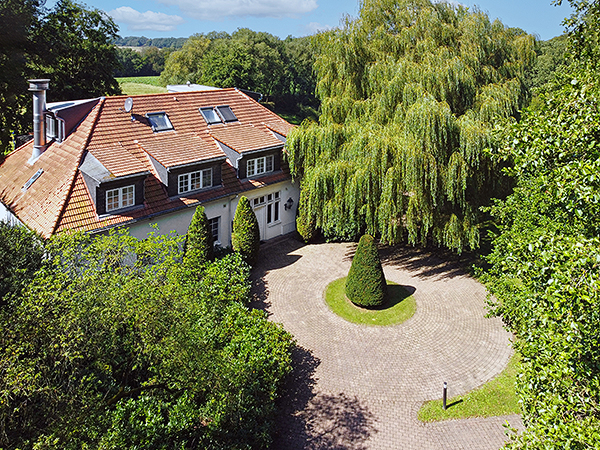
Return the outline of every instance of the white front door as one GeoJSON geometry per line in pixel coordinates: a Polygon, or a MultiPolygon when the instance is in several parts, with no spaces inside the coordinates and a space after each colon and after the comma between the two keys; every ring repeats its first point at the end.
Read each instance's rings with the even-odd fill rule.
{"type": "Polygon", "coordinates": [[[268,240],[281,234],[280,207],[280,191],[272,193],[254,198],[252,201],[252,206],[258,221],[261,240],[268,240]]]}

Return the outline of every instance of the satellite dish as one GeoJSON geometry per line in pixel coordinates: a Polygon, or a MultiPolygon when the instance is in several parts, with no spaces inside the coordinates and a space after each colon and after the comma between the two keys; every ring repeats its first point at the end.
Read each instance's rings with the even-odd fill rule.
{"type": "Polygon", "coordinates": [[[129,97],[125,100],[124,107],[124,108],[127,113],[131,112],[133,105],[133,101],[131,97],[129,97]]]}

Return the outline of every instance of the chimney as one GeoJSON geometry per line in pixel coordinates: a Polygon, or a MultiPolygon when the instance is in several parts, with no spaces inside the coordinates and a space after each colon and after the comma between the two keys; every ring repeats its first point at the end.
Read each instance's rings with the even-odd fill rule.
{"type": "Polygon", "coordinates": [[[46,97],[45,92],[49,87],[49,79],[34,79],[28,80],[29,84],[29,91],[33,92],[33,117],[34,139],[34,145],[31,158],[28,162],[32,164],[39,158],[44,151],[46,147],[45,118],[44,115],[46,108],[46,97]]]}

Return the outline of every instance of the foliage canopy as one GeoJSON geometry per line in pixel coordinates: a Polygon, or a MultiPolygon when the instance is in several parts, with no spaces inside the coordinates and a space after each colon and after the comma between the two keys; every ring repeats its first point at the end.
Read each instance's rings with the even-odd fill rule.
{"type": "Polygon", "coordinates": [[[48,249],[53,261],[41,270],[20,298],[12,297],[10,308],[0,309],[0,320],[3,332],[0,338],[0,446],[7,449],[164,448],[248,449],[268,447],[278,386],[291,367],[291,337],[280,327],[267,321],[264,313],[248,310],[244,304],[249,300],[249,268],[238,255],[233,254],[207,265],[201,277],[181,263],[181,239],[168,236],[151,236],[144,241],[119,233],[95,239],[82,235],[62,235],[50,241],[48,249]]]}
{"type": "Polygon", "coordinates": [[[226,33],[218,33],[198,34],[191,36],[182,49],[171,54],[166,61],[165,70],[161,75],[162,84],[181,84],[187,81],[224,88],[236,87],[258,92],[264,95],[264,100],[275,103],[277,107],[290,111],[306,109],[315,106],[315,78],[312,71],[313,61],[313,52],[309,38],[295,38],[289,37],[284,40],[265,32],[256,32],[245,28],[241,28],[230,35],[226,33]]]}
{"type": "MultiPolygon", "coordinates": [[[[489,260],[493,265],[487,276],[488,287],[497,299],[491,306],[518,337],[516,347],[522,356],[522,372],[516,381],[527,429],[507,446],[513,449],[583,449],[600,447],[600,341],[598,333],[600,326],[600,142],[600,81],[594,67],[597,61],[590,61],[598,51],[598,27],[586,29],[587,24],[597,24],[600,12],[597,7],[577,10],[573,24],[577,24],[569,38],[574,57],[573,64],[558,73],[553,83],[548,84],[536,105],[525,112],[522,121],[507,134],[505,157],[514,163],[510,173],[516,181],[514,192],[503,201],[496,202],[490,210],[499,228],[489,260]]],[[[592,3],[572,1],[578,8],[592,3]]]]}
{"type": "Polygon", "coordinates": [[[459,250],[477,247],[481,220],[480,206],[487,204],[491,195],[502,191],[503,179],[487,152],[496,145],[492,130],[516,117],[527,96],[523,79],[524,70],[534,59],[534,39],[520,30],[507,28],[498,21],[492,23],[484,13],[425,0],[364,0],[357,20],[347,19],[342,29],[319,34],[315,39],[316,48],[317,93],[323,106],[319,124],[307,122],[290,134],[287,145],[293,175],[301,180],[300,222],[313,223],[329,238],[353,239],[364,232],[380,236],[384,242],[424,243],[431,237],[435,243],[459,250]]]}
{"type": "Polygon", "coordinates": [[[32,126],[31,95],[27,90],[27,78],[52,78],[47,101],[59,101],[94,97],[120,93],[119,87],[112,73],[118,64],[116,49],[112,41],[117,37],[117,28],[112,19],[100,10],[87,8],[70,0],[59,0],[50,11],[44,8],[44,2],[37,0],[3,0],[0,4],[0,72],[0,153],[5,153],[11,149],[12,131],[16,136],[28,133],[32,126]]]}

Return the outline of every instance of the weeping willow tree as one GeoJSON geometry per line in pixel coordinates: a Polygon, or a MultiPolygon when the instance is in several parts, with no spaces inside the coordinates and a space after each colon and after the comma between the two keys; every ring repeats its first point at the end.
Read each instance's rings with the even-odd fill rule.
{"type": "Polygon", "coordinates": [[[318,80],[317,93],[323,103],[319,123],[307,122],[290,134],[287,146],[293,176],[301,180],[299,228],[306,239],[315,228],[321,229],[327,238],[352,239],[364,232],[379,235],[384,242],[395,243],[405,241],[424,244],[429,240],[458,251],[479,246],[480,209],[503,185],[501,174],[489,154],[495,146],[494,129],[514,120],[527,98],[523,73],[534,61],[534,38],[518,29],[508,28],[479,11],[426,0],[364,0],[357,20],[347,19],[340,29],[318,35],[315,39],[318,53],[315,65],[318,80]]]}

